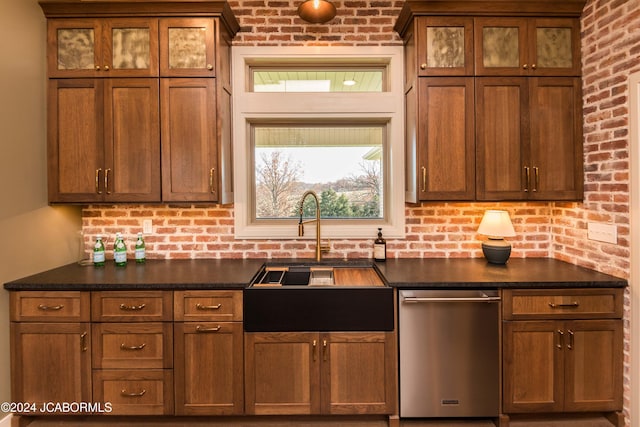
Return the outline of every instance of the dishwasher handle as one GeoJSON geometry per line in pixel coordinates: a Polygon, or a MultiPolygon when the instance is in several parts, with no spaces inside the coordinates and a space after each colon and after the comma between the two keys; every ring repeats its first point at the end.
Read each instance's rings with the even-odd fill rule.
{"type": "Polygon", "coordinates": [[[493,297],[487,296],[482,297],[403,297],[403,303],[421,303],[434,302],[438,303],[443,302],[494,302],[500,301],[500,296],[493,297]]]}

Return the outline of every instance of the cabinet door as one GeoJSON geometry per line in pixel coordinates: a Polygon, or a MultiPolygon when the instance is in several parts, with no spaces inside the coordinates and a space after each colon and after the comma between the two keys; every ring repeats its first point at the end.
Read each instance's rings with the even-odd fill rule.
{"type": "Polygon", "coordinates": [[[215,64],[215,20],[210,18],[169,18],[160,20],[160,72],[162,77],[212,77],[216,75],[215,64]]]}
{"type": "Polygon", "coordinates": [[[193,322],[183,323],[175,323],[175,345],[174,349],[175,365],[175,391],[176,415],[227,415],[242,414],[244,409],[243,366],[243,331],[241,322],[193,322]]]}
{"type": "Polygon", "coordinates": [[[528,87],[526,78],[492,78],[488,77],[476,79],[477,127],[476,139],[477,149],[477,200],[515,200],[527,198],[528,190],[526,186],[527,169],[526,156],[529,142],[528,133],[528,87]]]}
{"type": "Polygon", "coordinates": [[[618,411],[622,409],[623,375],[623,335],[622,320],[589,320],[565,322],[566,345],[565,350],[566,359],[565,366],[565,403],[564,410],[568,412],[587,411],[618,411]]]}
{"type": "Polygon", "coordinates": [[[162,99],[162,201],[218,201],[218,178],[216,128],[216,108],[215,79],[202,78],[198,79],[170,78],[172,79],[162,79],[161,95],[162,99]]]}
{"type": "Polygon", "coordinates": [[[527,61],[527,38],[528,20],[521,18],[474,18],[474,37],[475,73],[479,76],[489,75],[516,76],[529,74],[530,65],[527,61]]]}
{"type": "Polygon", "coordinates": [[[473,78],[457,77],[447,78],[419,78],[418,117],[418,154],[417,187],[420,200],[473,200],[475,193],[474,176],[475,172],[474,141],[474,95],[473,78]]]}
{"type": "Polygon", "coordinates": [[[161,185],[160,174],[159,96],[158,79],[105,79],[105,113],[104,117],[105,137],[105,199],[109,201],[126,202],[132,201],[145,202],[160,202],[161,185]]]}
{"type": "Polygon", "coordinates": [[[577,76],[581,75],[580,50],[580,24],[578,19],[547,18],[549,19],[535,19],[531,21],[529,38],[529,46],[528,50],[531,64],[530,74],[538,76],[577,76]]]}
{"type": "Polygon", "coordinates": [[[91,402],[91,342],[90,327],[88,323],[23,323],[11,322],[11,344],[12,400],[16,402],[34,402],[39,408],[43,402],[91,402]]]}
{"type": "Polygon", "coordinates": [[[503,322],[503,412],[508,413],[539,412],[558,412],[563,410],[564,376],[564,346],[566,338],[562,328],[562,323],[550,321],[529,321],[525,322],[503,322]]]}
{"type": "Polygon", "coordinates": [[[104,55],[102,68],[104,77],[158,77],[158,19],[121,19],[104,19],[104,55]]]}
{"type": "Polygon", "coordinates": [[[335,333],[323,334],[320,338],[320,353],[322,361],[321,380],[322,412],[326,414],[394,414],[395,379],[394,370],[395,362],[393,339],[393,334],[380,332],[369,332],[367,333],[335,333]]]}
{"type": "Polygon", "coordinates": [[[473,75],[473,18],[465,18],[416,17],[416,23],[418,30],[418,50],[417,57],[419,66],[418,75],[423,76],[448,75],[473,75]]]}
{"type": "Polygon", "coordinates": [[[99,20],[93,19],[48,19],[47,24],[48,40],[47,53],[48,73],[49,77],[95,77],[101,75],[103,54],[101,42],[102,38],[102,27],[99,20]]]}
{"type": "Polygon", "coordinates": [[[300,333],[287,332],[283,333],[245,333],[245,393],[247,414],[265,415],[282,414],[295,415],[320,414],[320,395],[319,388],[320,366],[320,346],[318,333],[300,333]]]}
{"type": "Polygon", "coordinates": [[[566,77],[529,78],[531,111],[530,115],[531,133],[530,159],[531,175],[529,198],[545,200],[578,200],[583,198],[582,111],[582,96],[580,79],[566,77]]]}
{"type": "Polygon", "coordinates": [[[93,202],[102,201],[104,194],[103,179],[105,174],[104,161],[102,116],[103,112],[103,82],[97,79],[53,79],[49,81],[48,106],[48,123],[47,128],[48,138],[48,189],[50,202],[93,202]]]}

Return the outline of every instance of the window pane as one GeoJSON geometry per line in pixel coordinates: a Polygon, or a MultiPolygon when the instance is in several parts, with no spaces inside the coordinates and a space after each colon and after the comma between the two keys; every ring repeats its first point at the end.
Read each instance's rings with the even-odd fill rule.
{"type": "Polygon", "coordinates": [[[324,70],[320,69],[312,70],[290,69],[252,69],[252,91],[258,92],[382,92],[384,69],[352,69],[324,70]]]}
{"type": "MultiPolygon", "coordinates": [[[[383,194],[384,134],[386,129],[384,125],[312,127],[294,126],[280,127],[255,125],[253,129],[255,201],[255,219],[292,218],[299,216],[299,200],[306,190],[314,190],[320,200],[322,218],[356,218],[379,219],[384,217],[383,194]]],[[[304,207],[304,216],[315,216],[315,205],[312,198],[308,198],[304,207]]]]}

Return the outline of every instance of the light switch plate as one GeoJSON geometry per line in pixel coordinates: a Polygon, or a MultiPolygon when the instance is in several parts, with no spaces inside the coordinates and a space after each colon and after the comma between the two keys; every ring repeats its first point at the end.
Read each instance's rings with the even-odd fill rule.
{"type": "Polygon", "coordinates": [[[608,243],[617,244],[617,228],[615,224],[588,222],[588,239],[608,243]]]}
{"type": "Polygon", "coordinates": [[[144,220],[143,221],[143,234],[148,235],[153,233],[152,219],[146,219],[144,220]]]}

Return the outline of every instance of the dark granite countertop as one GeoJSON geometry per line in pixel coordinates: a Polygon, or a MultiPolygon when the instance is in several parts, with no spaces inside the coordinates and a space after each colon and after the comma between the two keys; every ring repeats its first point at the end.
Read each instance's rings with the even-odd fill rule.
{"type": "Polygon", "coordinates": [[[401,288],[503,288],[528,287],[546,288],[577,287],[624,287],[628,285],[626,280],[557,260],[544,258],[511,258],[506,265],[488,264],[484,258],[475,259],[395,259],[375,264],[390,286],[401,288]]]}
{"type": "MultiPolygon", "coordinates": [[[[153,289],[242,289],[247,286],[265,263],[270,265],[297,264],[313,265],[318,263],[312,260],[218,259],[196,260],[149,260],[141,266],[131,262],[125,268],[116,268],[112,263],[102,267],[84,266],[74,263],[7,283],[3,286],[8,290],[130,290],[153,289]]],[[[389,286],[400,288],[472,288],[541,287],[627,287],[627,280],[600,273],[557,260],[540,258],[519,259],[512,257],[505,266],[490,265],[483,258],[473,259],[390,259],[385,262],[375,263],[371,260],[347,260],[325,259],[321,264],[341,266],[375,265],[389,286]]]]}

